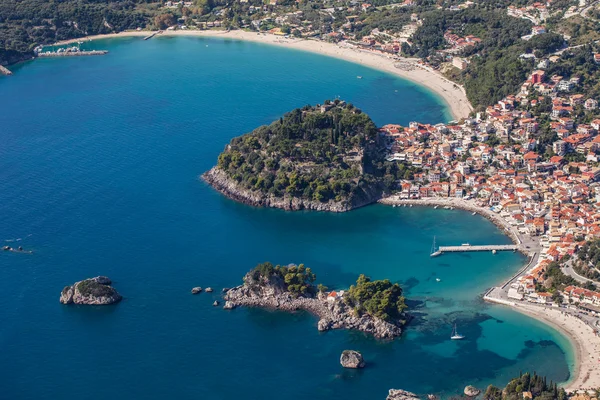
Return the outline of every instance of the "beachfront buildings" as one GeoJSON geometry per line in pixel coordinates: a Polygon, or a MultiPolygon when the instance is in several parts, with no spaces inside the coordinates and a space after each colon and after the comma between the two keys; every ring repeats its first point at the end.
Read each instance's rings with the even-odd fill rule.
{"type": "MultiPolygon", "coordinates": [[[[589,240],[600,236],[600,119],[593,116],[599,102],[580,93],[579,76],[546,76],[544,69],[533,72],[523,84],[519,93],[507,97],[474,116],[452,124],[423,124],[412,121],[407,127],[391,123],[380,128],[380,138],[388,144],[388,160],[401,162],[411,166],[416,171],[411,177],[401,176],[397,183],[397,196],[403,199],[436,198],[458,198],[495,211],[519,233],[539,237],[542,249],[538,262],[510,288],[510,298],[551,305],[558,297],[546,292],[544,288],[548,265],[574,255],[579,247],[589,240]],[[555,136],[554,140],[543,143],[544,137],[555,136]],[[540,104],[544,104],[545,112],[540,112],[540,104]]],[[[600,307],[600,297],[583,291],[585,304],[600,307]]],[[[447,35],[447,41],[456,42],[457,38],[447,35]]],[[[567,297],[578,296],[577,289],[567,297]]]]}

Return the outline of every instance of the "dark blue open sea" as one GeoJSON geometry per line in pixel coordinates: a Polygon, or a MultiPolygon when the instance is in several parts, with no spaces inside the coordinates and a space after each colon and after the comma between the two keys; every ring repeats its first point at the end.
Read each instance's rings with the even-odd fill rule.
{"type": "Polygon", "coordinates": [[[195,38],[159,39],[123,39],[93,44],[111,51],[107,56],[39,60],[19,66],[12,77],[0,79],[0,243],[33,249],[33,254],[0,253],[0,398],[5,399],[282,399],[384,399],[389,388],[448,395],[461,391],[467,385],[503,384],[521,370],[537,371],[556,381],[568,380],[573,361],[570,342],[549,327],[507,309],[483,304],[479,295],[517,270],[525,260],[517,253],[428,256],[434,234],[439,244],[498,244],[510,242],[489,221],[460,211],[372,206],[340,215],[250,208],[227,200],[199,180],[231,138],[273,120],[293,108],[339,96],[368,112],[377,123],[443,122],[450,118],[439,98],[417,86],[381,72],[327,57],[251,43],[195,38]],[[276,263],[306,263],[328,287],[345,288],[361,273],[402,282],[417,317],[404,336],[393,342],[378,342],[354,331],[318,332],[313,316],[243,309],[227,311],[211,306],[222,288],[237,285],[246,271],[266,259],[276,263]],[[63,306],[58,300],[63,285],[101,274],[111,277],[125,298],[119,305],[106,307],[63,306]],[[338,358],[344,348],[362,351],[369,365],[362,371],[343,371],[338,358]],[[449,340],[453,322],[468,339],[458,342],[449,340]],[[215,293],[191,296],[192,286],[216,287],[215,293]]]}

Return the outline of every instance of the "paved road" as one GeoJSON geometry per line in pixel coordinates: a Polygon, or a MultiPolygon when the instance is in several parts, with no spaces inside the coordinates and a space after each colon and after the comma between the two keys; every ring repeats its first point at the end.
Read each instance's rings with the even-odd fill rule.
{"type": "MultiPolygon", "coordinates": [[[[584,18],[589,18],[588,16],[587,15],[590,10],[597,6],[600,2],[600,1],[596,1],[591,4],[583,9],[580,13],[580,15],[584,18]]],[[[591,19],[593,19],[594,18],[590,18],[591,19]]]]}
{"type": "Polygon", "coordinates": [[[570,276],[579,282],[584,284],[590,282],[600,285],[600,282],[595,281],[591,279],[584,277],[575,272],[572,266],[572,260],[570,260],[562,266],[562,270],[566,275],[570,276]]]}

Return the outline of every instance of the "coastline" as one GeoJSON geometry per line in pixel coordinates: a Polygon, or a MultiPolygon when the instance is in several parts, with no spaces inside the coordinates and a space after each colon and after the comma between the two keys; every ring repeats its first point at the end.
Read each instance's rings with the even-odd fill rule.
{"type": "MultiPolygon", "coordinates": [[[[204,31],[190,30],[180,30],[176,31],[164,31],[160,36],[174,37],[179,36],[208,37],[225,38],[259,43],[289,48],[309,52],[340,59],[389,73],[412,82],[429,90],[439,97],[447,107],[453,119],[458,120],[467,117],[474,110],[467,98],[464,88],[447,79],[437,72],[417,63],[418,59],[404,58],[399,57],[395,58],[385,55],[358,49],[344,42],[340,44],[335,44],[317,40],[294,38],[286,38],[278,36],[238,30],[230,31],[224,31],[208,30],[204,31]],[[395,64],[402,65],[399,69],[395,64]]],[[[131,37],[145,37],[149,35],[150,31],[127,31],[120,33],[97,35],[57,42],[55,45],[65,45],[84,40],[95,40],[131,37]]]]}
{"type": "Polygon", "coordinates": [[[519,251],[526,255],[530,255],[531,252],[536,250],[535,247],[528,249],[524,246],[525,238],[521,235],[505,220],[495,213],[488,209],[479,206],[466,200],[455,198],[433,198],[411,199],[400,199],[397,195],[393,195],[380,199],[379,203],[387,205],[395,205],[399,206],[406,205],[410,205],[428,207],[433,207],[438,206],[443,207],[447,206],[468,211],[475,212],[487,219],[503,231],[515,244],[519,246],[519,251]]]}
{"type": "Polygon", "coordinates": [[[359,200],[355,203],[330,201],[326,203],[286,196],[282,197],[277,197],[246,189],[241,187],[222,170],[215,166],[201,175],[200,178],[214,189],[229,199],[254,207],[261,207],[276,208],[291,211],[310,210],[314,211],[345,212],[371,204],[375,203],[380,196],[381,191],[375,190],[375,193],[363,192],[365,198],[359,200]]]}
{"type": "Polygon", "coordinates": [[[487,208],[481,207],[467,200],[455,198],[400,199],[396,195],[379,200],[379,203],[389,205],[410,205],[430,207],[439,206],[449,206],[467,211],[475,212],[489,220],[502,230],[518,246],[521,253],[530,256],[528,263],[515,274],[503,283],[502,289],[498,287],[492,288],[486,292],[483,298],[486,301],[510,307],[514,310],[544,323],[563,335],[572,345],[574,352],[574,369],[569,380],[560,385],[567,391],[572,392],[583,389],[594,389],[600,386],[600,341],[591,327],[576,317],[562,311],[559,307],[552,308],[523,302],[508,301],[495,296],[496,290],[501,290],[516,278],[526,272],[532,264],[536,262],[542,247],[537,238],[520,234],[504,219],[487,208]]]}
{"type": "Polygon", "coordinates": [[[494,301],[493,299],[489,298],[486,300],[505,305],[516,311],[535,319],[551,327],[566,337],[573,347],[574,351],[574,370],[569,380],[560,385],[568,392],[575,392],[579,390],[594,389],[600,386],[600,343],[597,337],[589,326],[579,319],[566,313],[564,313],[558,308],[552,308],[530,304],[523,302],[513,302],[507,303],[494,301]]]}
{"type": "MultiPolygon", "coordinates": [[[[470,106],[463,91],[452,87],[453,83],[445,82],[445,78],[434,72],[417,65],[415,60],[408,59],[394,60],[385,56],[320,41],[301,39],[287,39],[277,36],[238,31],[171,31],[161,34],[169,37],[182,36],[217,37],[254,42],[307,51],[356,63],[387,72],[412,81],[429,89],[441,97],[449,108],[454,118],[458,119],[467,115],[472,110],[466,111],[470,106]],[[400,60],[416,65],[414,70],[399,69],[393,65],[400,60]],[[461,94],[465,97],[466,105],[460,98],[461,94]]],[[[485,300],[507,305],[513,309],[548,325],[565,336],[574,347],[574,369],[570,378],[564,385],[565,390],[571,391],[583,388],[600,387],[600,371],[597,370],[600,357],[597,338],[589,327],[583,322],[574,317],[561,313],[560,309],[546,309],[534,305],[508,302],[491,298],[486,296],[485,300]]],[[[473,202],[460,199],[433,198],[417,200],[401,199],[392,196],[379,200],[383,204],[393,205],[440,206],[449,206],[459,209],[475,212],[489,220],[504,231],[519,248],[521,252],[527,255],[534,251],[523,244],[523,237],[503,218],[486,208],[477,206],[473,202]]],[[[93,40],[126,37],[143,37],[148,35],[148,31],[93,36],[77,40],[93,40]]],[[[537,243],[538,254],[541,247],[536,239],[526,236],[532,241],[537,243]]],[[[57,43],[65,44],[76,40],[57,43]]]]}

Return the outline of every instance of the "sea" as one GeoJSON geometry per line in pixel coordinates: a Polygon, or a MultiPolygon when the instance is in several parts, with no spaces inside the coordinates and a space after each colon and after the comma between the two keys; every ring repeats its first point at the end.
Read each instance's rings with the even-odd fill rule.
{"type": "Polygon", "coordinates": [[[0,399],[261,399],[384,399],[391,387],[447,398],[461,393],[465,385],[503,385],[522,371],[532,371],[558,382],[568,381],[574,368],[574,352],[569,340],[550,327],[506,308],[483,303],[482,294],[517,271],[527,261],[520,253],[463,253],[429,257],[434,236],[439,245],[510,243],[508,238],[486,219],[460,210],[374,205],[341,214],[253,208],[228,200],[199,180],[231,139],[274,120],[293,108],[340,97],[370,114],[377,124],[421,122],[434,124],[452,119],[444,102],[434,94],[406,80],[345,61],[279,47],[217,38],[160,37],[147,41],[132,37],[83,44],[89,48],[110,50],[106,56],[41,59],[16,66],[12,77],[0,78],[0,243],[34,253],[0,252],[0,399]],[[317,319],[304,312],[288,313],[251,309],[224,310],[211,304],[221,298],[221,289],[241,284],[244,273],[264,260],[278,264],[303,263],[316,273],[318,281],[333,289],[347,289],[360,274],[401,283],[414,317],[402,338],[381,342],[356,331],[317,332],[317,319]],[[58,302],[63,286],[96,275],[108,275],[125,300],[113,306],[65,306],[58,302]],[[362,370],[344,370],[338,360],[345,348],[361,351],[368,365],[362,370]],[[193,286],[214,287],[214,293],[189,294],[193,286]],[[466,339],[450,341],[453,324],[466,339]]]}

